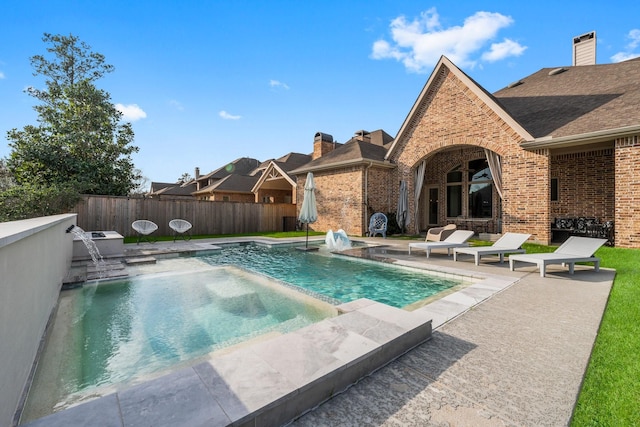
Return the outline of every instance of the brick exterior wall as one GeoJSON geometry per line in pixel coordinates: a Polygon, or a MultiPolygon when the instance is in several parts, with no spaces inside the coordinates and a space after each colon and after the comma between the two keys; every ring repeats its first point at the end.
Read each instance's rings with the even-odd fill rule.
{"type": "Polygon", "coordinates": [[[640,248],[640,134],[632,137],[618,139],[615,143],[615,246],[631,248],[640,248]]]}
{"type": "MultiPolygon", "coordinates": [[[[331,228],[334,232],[341,228],[349,235],[363,235],[363,207],[364,201],[363,196],[364,182],[364,167],[352,167],[326,171],[314,172],[315,193],[318,213],[318,220],[314,223],[308,225],[310,230],[326,232],[331,228]]],[[[299,175],[297,183],[297,197],[298,215],[302,205],[304,194],[304,187],[306,180],[306,175],[299,175]]]]}
{"type": "MultiPolygon", "coordinates": [[[[501,156],[503,176],[502,231],[531,233],[534,239],[546,243],[550,241],[549,213],[549,154],[547,150],[528,152],[520,148],[522,138],[471,90],[443,66],[433,81],[429,91],[422,99],[410,121],[403,140],[399,141],[390,160],[398,164],[392,181],[407,180],[409,188],[410,217],[414,218],[414,172],[424,158],[433,166],[432,157],[442,151],[442,156],[457,156],[455,149],[467,150],[471,153],[473,147],[492,150],[501,156]]],[[[446,209],[446,203],[441,192],[440,211],[446,209]]],[[[454,166],[461,158],[444,161],[454,166]]],[[[423,200],[420,210],[426,209],[427,205],[423,200]]],[[[418,231],[413,220],[410,229],[418,231]]],[[[430,171],[429,176],[433,177],[435,172],[430,171]]]]}
{"type": "MultiPolygon", "coordinates": [[[[314,181],[316,188],[316,198],[318,213],[318,219],[315,223],[308,225],[310,230],[326,232],[330,229],[334,231],[342,229],[349,235],[356,236],[363,236],[367,233],[369,218],[373,213],[378,212],[388,213],[394,211],[397,198],[393,200],[389,191],[391,175],[388,169],[372,166],[366,164],[342,168],[329,171],[320,171],[314,172],[314,181]]],[[[298,214],[302,205],[306,175],[299,175],[297,182],[297,198],[298,214]]]]}
{"type": "Polygon", "coordinates": [[[575,217],[580,216],[595,217],[603,221],[615,220],[615,162],[613,149],[605,149],[602,150],[555,155],[551,155],[551,178],[558,178],[558,201],[552,201],[550,214],[551,220],[558,217],[575,217]]]}

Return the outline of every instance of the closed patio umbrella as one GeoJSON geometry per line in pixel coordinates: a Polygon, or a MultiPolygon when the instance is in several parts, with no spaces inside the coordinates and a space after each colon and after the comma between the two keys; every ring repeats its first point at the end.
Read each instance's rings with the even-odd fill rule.
{"type": "Polygon", "coordinates": [[[312,172],[308,172],[304,188],[303,201],[298,218],[300,222],[305,223],[307,230],[305,248],[308,248],[308,224],[317,221],[317,211],[315,195],[315,186],[312,172]]]}
{"type": "Polygon", "coordinates": [[[401,233],[404,233],[404,229],[408,223],[407,219],[408,217],[408,192],[407,188],[406,181],[402,180],[400,183],[400,187],[398,203],[396,215],[396,219],[398,224],[400,228],[401,233]]]}

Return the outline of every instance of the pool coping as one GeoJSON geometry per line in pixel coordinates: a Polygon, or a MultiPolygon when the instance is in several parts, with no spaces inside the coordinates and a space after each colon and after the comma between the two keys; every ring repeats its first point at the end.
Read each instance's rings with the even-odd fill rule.
{"type": "MultiPolygon", "coordinates": [[[[89,424],[99,418],[104,425],[124,426],[144,424],[191,425],[281,425],[295,419],[431,338],[432,331],[517,282],[520,278],[474,273],[467,270],[429,265],[429,269],[455,275],[475,276],[475,283],[410,312],[365,299],[339,305],[342,315],[319,322],[296,331],[220,354],[154,379],[24,424],[28,426],[55,426],[89,424]]],[[[424,269],[424,264],[409,260],[395,260],[398,265],[424,269]]],[[[191,249],[181,254],[211,250],[212,243],[202,243],[202,249],[191,249]]],[[[262,239],[234,239],[239,243],[254,241],[274,245],[273,241],[262,239]]],[[[299,241],[288,242],[279,240],[277,244],[300,244],[299,241]]],[[[181,256],[174,251],[159,257],[181,256]]]]}

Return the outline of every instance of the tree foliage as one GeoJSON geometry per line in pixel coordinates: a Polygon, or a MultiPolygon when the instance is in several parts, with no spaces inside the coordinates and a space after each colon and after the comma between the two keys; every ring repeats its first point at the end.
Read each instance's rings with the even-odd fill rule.
{"type": "Polygon", "coordinates": [[[45,34],[42,40],[50,45],[47,50],[53,57],[38,55],[31,58],[35,76],[43,75],[46,79],[46,89],[27,88],[26,92],[41,102],[34,108],[38,115],[38,125],[26,125],[22,130],[12,129],[7,134],[12,151],[6,165],[17,184],[27,187],[34,185],[44,187],[74,189],[82,194],[127,195],[139,179],[139,171],[135,169],[130,155],[139,149],[133,145],[134,133],[130,123],[121,123],[122,115],[111,102],[109,93],[96,87],[93,83],[114,69],[112,65],[106,65],[104,56],[90,51],[90,47],[73,35],[66,36],[45,34]]]}
{"type": "Polygon", "coordinates": [[[81,199],[80,195],[72,185],[60,184],[54,184],[47,186],[43,186],[28,183],[20,185],[15,185],[0,193],[0,222],[18,220],[61,213],[70,211],[81,199]]]}

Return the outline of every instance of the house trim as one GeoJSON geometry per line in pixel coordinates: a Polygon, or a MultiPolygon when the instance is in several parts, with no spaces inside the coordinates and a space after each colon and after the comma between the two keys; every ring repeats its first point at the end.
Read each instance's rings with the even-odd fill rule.
{"type": "Polygon", "coordinates": [[[542,148],[554,149],[559,148],[565,148],[588,144],[592,144],[615,140],[616,139],[640,133],[640,125],[636,125],[598,131],[555,138],[549,136],[535,139],[521,143],[521,147],[526,150],[534,150],[542,148]]]}
{"type": "Polygon", "coordinates": [[[354,159],[327,164],[308,167],[302,167],[294,170],[289,173],[293,175],[297,175],[309,172],[313,172],[325,170],[329,170],[347,166],[358,166],[362,165],[371,166],[375,165],[376,166],[385,168],[392,169],[396,168],[396,165],[387,160],[383,161],[380,161],[362,158],[354,159]]]}

